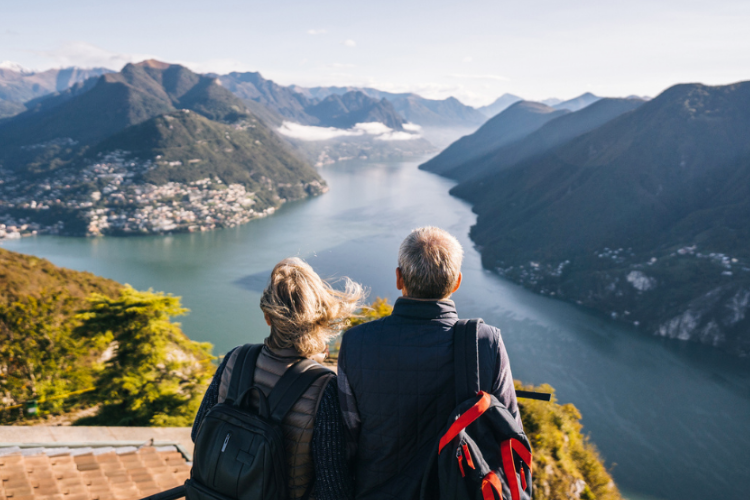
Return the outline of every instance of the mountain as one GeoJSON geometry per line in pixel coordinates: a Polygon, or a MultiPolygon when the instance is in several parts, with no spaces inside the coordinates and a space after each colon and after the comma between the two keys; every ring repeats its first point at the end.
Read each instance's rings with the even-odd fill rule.
{"type": "Polygon", "coordinates": [[[473,134],[463,137],[452,144],[438,155],[418,168],[442,175],[475,158],[479,158],[490,152],[519,140],[538,129],[543,125],[551,120],[568,113],[568,111],[555,109],[540,103],[525,101],[520,101],[494,117],[488,121],[473,134]]]}
{"type": "Polygon", "coordinates": [[[2,61],[0,64],[0,69],[11,70],[20,73],[24,74],[29,73],[33,72],[20,64],[12,61],[2,61]]]}
{"type": "Polygon", "coordinates": [[[80,235],[160,233],[230,227],[273,212],[283,202],[325,192],[327,188],[317,172],[247,108],[242,101],[211,77],[196,74],[181,66],[151,60],[125,66],[122,71],[83,81],[63,92],[36,101],[28,111],[0,122],[0,221],[4,226],[0,238],[25,232],[80,235]]]}
{"type": "Polygon", "coordinates": [[[652,100],[551,151],[485,177],[480,183],[453,191],[473,203],[478,219],[470,234],[482,250],[483,264],[534,290],[591,307],[657,335],[714,345],[744,356],[750,352],[750,180],[750,82],[716,87],[694,84],[675,85],[652,100]]]}
{"type": "Polygon", "coordinates": [[[521,97],[506,93],[501,96],[489,105],[478,108],[479,111],[489,118],[493,117],[503,111],[516,102],[523,100],[521,97]]]}
{"type": "Polygon", "coordinates": [[[223,86],[245,101],[247,105],[269,123],[279,125],[284,119],[305,125],[328,126],[340,128],[349,128],[357,123],[370,122],[382,123],[393,129],[400,130],[405,118],[410,122],[409,114],[402,112],[410,106],[404,103],[400,108],[392,97],[404,96],[408,94],[391,94],[373,89],[362,89],[346,87],[331,87],[311,89],[295,86],[286,87],[265,79],[258,73],[232,73],[217,77],[223,86]],[[249,103],[260,104],[271,112],[267,113],[249,103]]]}
{"type": "Polygon", "coordinates": [[[33,165],[40,162],[48,154],[46,144],[52,141],[66,140],[76,150],[99,141],[127,127],[180,108],[195,110],[210,119],[232,121],[247,115],[247,110],[242,101],[217,83],[215,79],[196,74],[182,66],[150,60],[135,64],[128,64],[118,73],[105,74],[94,81],[87,80],[62,93],[43,100],[26,112],[0,123],[0,160],[12,168],[21,165],[33,165]]]}
{"type": "Polygon", "coordinates": [[[342,95],[349,92],[358,91],[378,100],[385,99],[392,103],[395,110],[409,122],[425,127],[477,127],[486,121],[486,116],[482,113],[470,106],[465,105],[453,96],[442,100],[428,99],[413,93],[393,93],[367,87],[363,88],[355,87],[320,87],[306,88],[292,85],[291,89],[312,100],[324,99],[332,95],[342,95]]]}
{"type": "Polygon", "coordinates": [[[311,100],[321,100],[333,94],[342,95],[348,92],[355,91],[363,91],[370,90],[357,87],[353,87],[349,86],[345,87],[332,86],[322,87],[303,87],[296,85],[292,85],[288,88],[306,97],[311,100]]]}
{"type": "Polygon", "coordinates": [[[92,77],[97,77],[112,71],[105,68],[96,68],[86,69],[74,67],[47,70],[42,72],[35,72],[27,70],[13,63],[3,62],[0,66],[0,101],[8,101],[20,103],[51,93],[63,91],[74,84],[92,77]]]}
{"type": "Polygon", "coordinates": [[[4,101],[0,100],[0,119],[7,118],[17,115],[26,110],[26,107],[21,103],[16,102],[12,101],[4,101]]]}
{"type": "Polygon", "coordinates": [[[224,185],[241,184],[249,192],[253,192],[256,208],[263,209],[278,205],[279,199],[289,200],[302,198],[312,193],[313,188],[310,183],[320,184],[321,180],[315,170],[292,154],[289,147],[274,133],[256,120],[251,123],[228,125],[210,120],[197,113],[182,110],[158,116],[124,130],[101,142],[89,153],[92,158],[104,157],[118,151],[128,151],[128,157],[140,161],[153,159],[153,167],[142,173],[141,177],[144,182],[159,185],[170,183],[190,184],[203,179],[220,179],[224,185]]]}
{"type": "Polygon", "coordinates": [[[587,92],[575,98],[552,105],[556,109],[565,109],[571,111],[577,111],[586,107],[601,99],[601,98],[591,93],[587,92]]]}
{"type": "Polygon", "coordinates": [[[395,130],[403,130],[404,119],[397,113],[392,104],[385,99],[377,100],[358,91],[351,91],[342,95],[332,94],[321,101],[306,108],[305,112],[318,120],[318,125],[323,126],[341,128],[352,128],[356,123],[379,122],[395,130]]]}
{"type": "Polygon", "coordinates": [[[480,158],[474,158],[441,174],[463,182],[456,188],[456,192],[474,188],[477,183],[481,183],[483,176],[508,168],[530,158],[544,153],[598,127],[622,114],[633,110],[640,106],[644,100],[606,98],[576,112],[565,114],[550,121],[534,132],[520,140],[490,152],[480,158]],[[474,182],[468,183],[469,178],[474,182]]]}
{"type": "Polygon", "coordinates": [[[476,127],[486,122],[486,116],[474,108],[465,105],[455,98],[451,97],[441,100],[426,99],[414,94],[410,94],[402,97],[388,97],[387,99],[392,102],[395,109],[405,117],[407,121],[425,127],[476,127]]]}
{"type": "Polygon", "coordinates": [[[305,109],[312,104],[311,100],[289,87],[279,85],[270,80],[264,79],[259,72],[248,72],[242,73],[234,72],[227,75],[218,76],[219,83],[243,100],[259,103],[285,118],[301,124],[314,124],[315,120],[306,113],[305,109]]]}
{"type": "Polygon", "coordinates": [[[542,103],[549,106],[554,106],[563,102],[561,99],[557,98],[549,98],[540,101],[538,101],[542,103]]]}

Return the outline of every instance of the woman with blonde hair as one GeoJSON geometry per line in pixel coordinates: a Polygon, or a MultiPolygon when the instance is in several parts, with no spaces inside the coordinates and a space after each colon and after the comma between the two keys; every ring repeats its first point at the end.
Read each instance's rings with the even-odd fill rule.
{"type": "MultiPolygon", "coordinates": [[[[288,258],[276,264],[259,303],[271,332],[262,346],[242,346],[229,352],[219,367],[204,397],[194,423],[192,435],[194,441],[203,419],[213,406],[226,400],[233,374],[236,378],[247,370],[234,370],[237,358],[247,352],[258,352],[251,380],[241,382],[247,387],[253,385],[260,388],[267,398],[286,371],[296,364],[317,365],[325,358],[328,343],[347,325],[347,321],[362,304],[364,293],[361,286],[346,278],[344,290],[336,290],[320,278],[308,264],[298,258],[288,258]]],[[[340,500],[353,498],[353,483],[347,463],[343,420],[341,415],[335,373],[331,370],[313,382],[281,421],[285,442],[288,479],[288,499],[340,500]]]]}

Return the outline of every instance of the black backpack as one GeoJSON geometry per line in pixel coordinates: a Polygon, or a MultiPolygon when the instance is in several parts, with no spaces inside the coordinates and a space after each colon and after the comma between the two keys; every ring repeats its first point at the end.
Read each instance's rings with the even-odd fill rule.
{"type": "Polygon", "coordinates": [[[457,406],[449,418],[423,477],[420,500],[530,500],[532,492],[532,455],[529,440],[509,411],[495,396],[480,390],[478,355],[477,330],[480,320],[461,320],[454,326],[454,357],[457,406]]]}
{"type": "MultiPolygon", "coordinates": [[[[281,421],[291,408],[316,379],[332,372],[313,361],[306,359],[297,362],[287,369],[267,398],[261,390],[252,383],[256,362],[263,345],[247,345],[241,347],[236,359],[226,400],[215,406],[208,412],[200,426],[195,439],[194,460],[190,479],[184,484],[187,500],[286,500],[288,496],[288,481],[284,438],[281,427],[281,421]],[[257,397],[258,411],[253,410],[252,397],[257,397]]],[[[303,499],[309,497],[313,486],[311,483],[303,499]]]]}

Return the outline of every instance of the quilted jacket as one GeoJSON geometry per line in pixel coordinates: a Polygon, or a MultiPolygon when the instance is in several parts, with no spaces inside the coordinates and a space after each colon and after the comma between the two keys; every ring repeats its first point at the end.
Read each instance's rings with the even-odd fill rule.
{"type": "MultiPolygon", "coordinates": [[[[419,497],[419,486],[429,454],[433,450],[439,434],[456,404],[453,377],[453,325],[459,319],[453,302],[449,300],[429,300],[398,298],[391,316],[352,328],[344,335],[339,356],[338,383],[343,416],[352,440],[351,453],[356,460],[355,489],[357,500],[380,499],[412,500],[419,497]]],[[[494,394],[520,422],[508,357],[498,328],[482,323],[478,332],[481,388],[494,394]]]]}

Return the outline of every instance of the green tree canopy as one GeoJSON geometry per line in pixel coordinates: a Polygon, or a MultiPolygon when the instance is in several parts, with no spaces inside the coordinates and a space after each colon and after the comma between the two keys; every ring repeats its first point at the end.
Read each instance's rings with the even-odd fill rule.
{"type": "Polygon", "coordinates": [[[108,344],[103,369],[97,383],[98,396],[102,404],[98,415],[86,420],[86,424],[143,426],[191,426],[203,393],[215,368],[211,363],[210,344],[191,341],[170,318],[185,314],[188,310],[180,306],[180,298],[150,291],[140,292],[126,285],[116,299],[93,293],[89,300],[90,308],[79,315],[81,323],[77,330],[78,335],[98,345],[108,344]]]}
{"type": "MultiPolygon", "coordinates": [[[[67,393],[79,391],[91,387],[94,382],[94,367],[96,354],[87,341],[72,335],[72,317],[65,313],[73,307],[71,303],[77,300],[64,291],[49,293],[43,291],[37,296],[25,296],[6,304],[0,303],[0,388],[3,407],[17,405],[29,400],[46,400],[67,393]]],[[[45,412],[56,410],[64,402],[60,399],[49,405],[45,405],[45,412]]]]}

